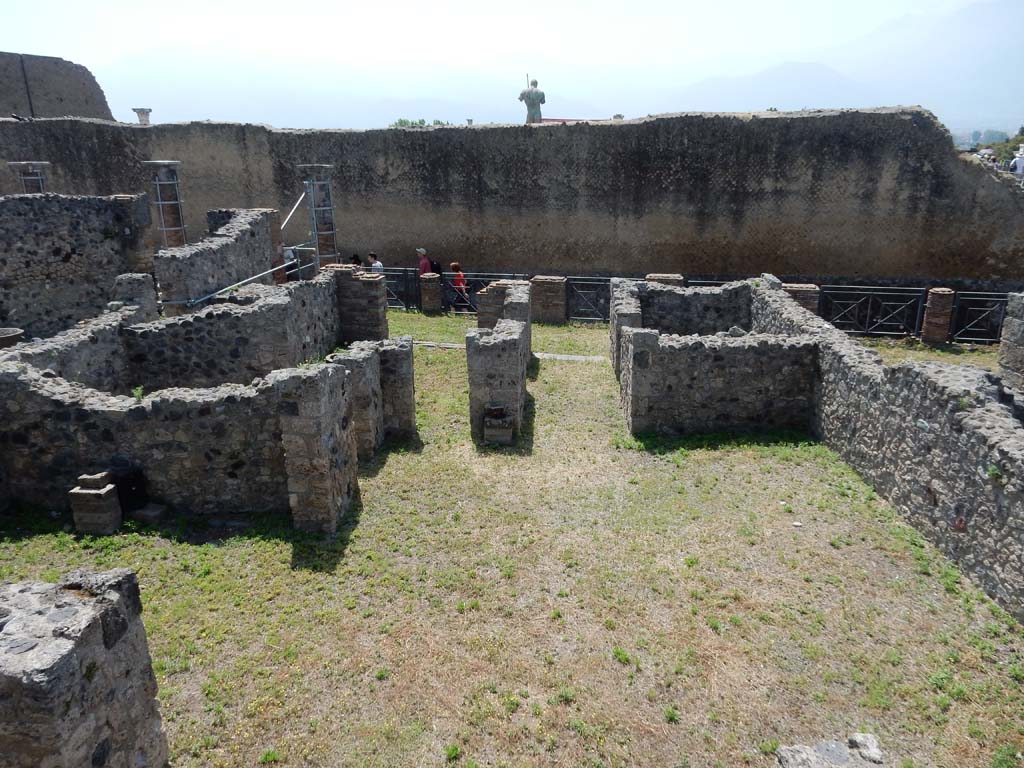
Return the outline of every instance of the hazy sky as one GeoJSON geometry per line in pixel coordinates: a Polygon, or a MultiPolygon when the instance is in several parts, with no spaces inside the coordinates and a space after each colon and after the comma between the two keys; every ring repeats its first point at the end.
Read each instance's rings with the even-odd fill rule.
{"type": "Polygon", "coordinates": [[[150,106],[156,121],[203,119],[262,122],[291,127],[379,127],[398,117],[520,122],[525,111],[516,99],[529,71],[548,93],[548,116],[608,117],[615,111],[631,116],[690,108],[672,101],[671,92],[714,76],[747,75],[784,62],[817,61],[894,21],[913,26],[971,4],[972,0],[777,0],[714,0],[710,2],[663,0],[487,3],[480,0],[448,2],[263,2],[105,0],[101,3],[8,0],[3,10],[0,50],[59,56],[89,66],[104,88],[116,119],[133,120],[131,106],[150,106]]]}

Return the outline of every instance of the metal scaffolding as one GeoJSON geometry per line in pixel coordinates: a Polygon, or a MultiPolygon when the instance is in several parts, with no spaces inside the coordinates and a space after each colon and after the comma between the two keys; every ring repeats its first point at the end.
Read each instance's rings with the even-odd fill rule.
{"type": "Polygon", "coordinates": [[[183,200],[180,194],[178,167],[181,161],[165,160],[143,161],[143,165],[151,169],[155,195],[154,200],[158,213],[159,229],[164,247],[172,247],[183,246],[188,242],[182,207],[183,200]]]}
{"type": "Polygon", "coordinates": [[[39,194],[44,193],[46,184],[45,171],[51,164],[46,161],[14,161],[7,164],[21,179],[24,194],[39,194]]]}
{"type": "Polygon", "coordinates": [[[326,164],[301,164],[296,167],[305,174],[304,193],[310,220],[310,238],[315,248],[316,270],[324,263],[338,263],[334,207],[331,186],[331,173],[334,165],[326,164]]]}

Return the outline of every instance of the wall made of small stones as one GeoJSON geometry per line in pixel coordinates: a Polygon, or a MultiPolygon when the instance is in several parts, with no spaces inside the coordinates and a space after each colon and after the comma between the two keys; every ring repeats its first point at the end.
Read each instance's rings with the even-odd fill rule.
{"type": "MultiPolygon", "coordinates": [[[[270,209],[215,209],[207,213],[211,233],[198,242],[184,246],[160,249],[153,258],[153,267],[163,302],[168,302],[198,299],[270,269],[277,263],[277,237],[273,230],[277,211],[270,209]]],[[[166,315],[186,313],[194,309],[184,305],[167,303],[163,309],[166,315]]],[[[274,282],[273,275],[267,275],[254,282],[268,285],[274,282]]]]}
{"type": "Polygon", "coordinates": [[[750,284],[746,281],[730,283],[720,287],[699,287],[685,288],[652,281],[640,281],[637,285],[637,294],[640,302],[642,326],[667,334],[682,335],[707,335],[729,330],[733,326],[746,330],[750,329],[750,284]]]}
{"type": "Polygon", "coordinates": [[[7,768],[138,766],[163,768],[169,756],[156,697],[157,691],[145,630],[140,616],[142,607],[136,575],[125,568],[101,573],[74,572],[55,584],[32,582],[0,584],[0,742],[3,746],[0,761],[7,768]]]}
{"type": "Polygon", "coordinates": [[[122,331],[127,363],[125,375],[131,386],[142,386],[148,391],[171,387],[215,386],[222,383],[247,383],[276,369],[289,368],[304,362],[321,358],[335,349],[340,342],[340,323],[333,273],[325,271],[312,280],[295,282],[280,286],[248,286],[241,289],[231,300],[209,306],[197,312],[128,327],[122,331]]]}
{"type": "Polygon", "coordinates": [[[142,467],[152,498],[185,510],[202,513],[258,512],[287,509],[286,481],[273,390],[266,387],[229,384],[207,389],[166,389],[139,399],[103,392],[50,375],[24,363],[0,362],[0,461],[6,466],[13,498],[59,510],[67,507],[67,493],[80,475],[101,472],[123,463],[142,467]]]}
{"type": "Polygon", "coordinates": [[[127,362],[121,338],[121,327],[130,323],[141,313],[136,306],[106,312],[93,319],[80,321],[73,328],[46,339],[25,342],[7,350],[0,351],[0,361],[16,361],[26,363],[42,371],[49,371],[62,378],[77,382],[99,390],[125,393],[127,362]]]}
{"type": "Polygon", "coordinates": [[[660,334],[654,330],[629,328],[622,338],[621,398],[631,433],[681,434],[778,429],[809,429],[813,406],[816,341],[809,337],[788,337],[753,334],[745,336],[680,336],[660,334]]]}
{"type": "Polygon", "coordinates": [[[501,319],[493,329],[470,328],[466,336],[466,346],[469,388],[471,433],[475,441],[483,440],[484,415],[487,408],[492,405],[502,407],[512,419],[513,434],[518,434],[522,427],[527,400],[526,379],[531,356],[526,324],[520,321],[501,319]]]}
{"type": "Polygon", "coordinates": [[[1024,382],[1024,294],[1018,293],[1011,293],[1008,297],[1001,333],[998,357],[998,363],[1001,374],[1010,385],[1020,389],[1024,382]]]}
{"type": "Polygon", "coordinates": [[[933,363],[906,363],[885,367],[877,355],[800,306],[778,289],[755,288],[752,308],[755,331],[812,334],[819,339],[818,371],[812,431],[856,470],[912,524],[1009,611],[1024,620],[1024,425],[1024,403],[998,376],[974,367],[933,363]]]}
{"type": "Polygon", "coordinates": [[[413,344],[412,336],[403,336],[379,342],[384,429],[387,436],[410,436],[417,432],[416,419],[413,344]]]}
{"type": "Polygon", "coordinates": [[[26,337],[47,337],[71,327],[78,320],[94,316],[104,309],[116,277],[137,267],[135,253],[141,241],[142,231],[149,221],[145,195],[105,197],[71,197],[54,194],[0,196],[0,325],[25,329],[26,337]]]}

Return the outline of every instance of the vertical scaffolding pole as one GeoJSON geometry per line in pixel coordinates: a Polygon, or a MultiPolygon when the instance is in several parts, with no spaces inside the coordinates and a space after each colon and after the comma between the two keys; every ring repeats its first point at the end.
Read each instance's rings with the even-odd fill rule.
{"type": "Polygon", "coordinates": [[[40,194],[45,192],[45,171],[51,164],[46,161],[16,161],[7,163],[9,167],[20,177],[24,194],[40,194]]]}
{"type": "Polygon", "coordinates": [[[310,219],[310,237],[315,249],[315,267],[318,272],[322,263],[338,263],[334,206],[331,187],[331,173],[334,165],[326,164],[301,164],[296,167],[305,174],[304,184],[306,201],[310,219]]]}
{"type": "Polygon", "coordinates": [[[158,214],[158,227],[161,233],[164,248],[182,246],[187,243],[187,238],[182,207],[183,200],[180,194],[178,167],[181,161],[165,160],[153,160],[142,162],[152,173],[152,181],[154,185],[154,200],[158,214]]]}

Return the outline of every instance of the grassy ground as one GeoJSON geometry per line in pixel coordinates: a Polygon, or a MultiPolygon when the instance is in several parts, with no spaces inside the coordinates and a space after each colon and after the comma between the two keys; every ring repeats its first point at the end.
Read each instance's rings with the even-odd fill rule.
{"type": "MultiPolygon", "coordinates": [[[[557,325],[534,322],[531,331],[534,352],[551,352],[568,354],[609,356],[608,324],[579,322],[557,325]]],[[[434,316],[425,316],[417,312],[391,311],[388,315],[390,336],[412,335],[415,340],[464,344],[466,330],[476,325],[476,315],[449,314],[434,316]]]]}
{"type": "MultiPolygon", "coordinates": [[[[1014,766],[1024,742],[1024,635],[1021,628],[958,574],[830,451],[794,435],[743,440],[639,441],[624,433],[614,378],[606,364],[544,360],[529,387],[536,404],[528,433],[519,449],[476,449],[469,439],[464,351],[416,349],[419,440],[386,453],[361,471],[362,505],[336,542],[293,534],[282,516],[241,531],[185,526],[82,539],[62,531],[66,519],[22,515],[0,529],[0,579],[52,578],[74,567],[133,567],[140,573],[147,625],[174,762],[179,766],[705,766],[773,766],[776,746],[869,730],[879,735],[895,766],[1014,766]]],[[[393,329],[425,339],[451,333],[451,320],[391,315],[393,329]]],[[[602,349],[606,328],[578,329],[572,351],[602,349]]]]}
{"type": "Polygon", "coordinates": [[[990,370],[997,370],[998,345],[943,344],[939,345],[922,344],[918,339],[909,337],[896,339],[880,338],[860,338],[859,341],[878,352],[886,363],[893,364],[905,361],[931,360],[935,361],[976,366],[990,370]]]}

